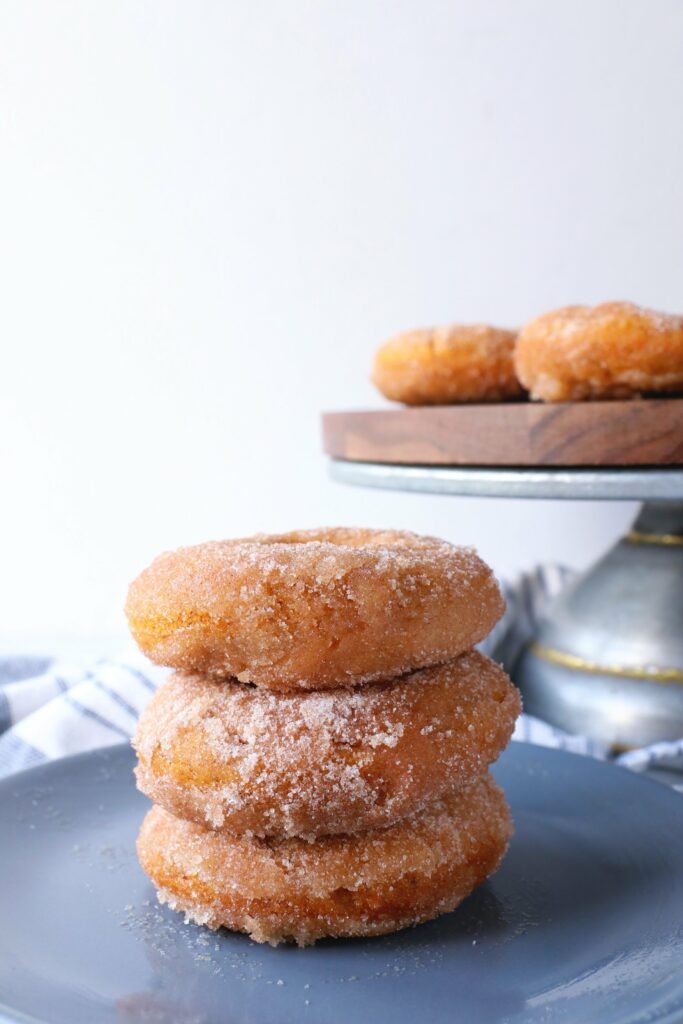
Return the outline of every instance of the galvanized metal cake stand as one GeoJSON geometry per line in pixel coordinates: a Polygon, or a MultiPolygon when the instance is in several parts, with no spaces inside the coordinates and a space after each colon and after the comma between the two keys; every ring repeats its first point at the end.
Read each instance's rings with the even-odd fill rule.
{"type": "MultiPolygon", "coordinates": [[[[325,418],[325,443],[333,479],[347,484],[459,496],[609,500],[638,500],[644,502],[631,530],[594,565],[567,587],[551,606],[536,635],[510,670],[522,691],[527,711],[572,732],[584,733],[620,749],[683,736],[683,466],[485,466],[421,465],[358,459],[358,455],[378,448],[396,457],[395,429],[385,425],[378,442],[377,421],[372,424],[372,445],[358,443],[367,433],[358,417],[381,417],[397,413],[328,414],[325,418]],[[339,458],[339,451],[352,453],[353,458],[339,458]]],[[[446,426],[465,422],[456,410],[418,410],[428,416],[412,420],[412,438],[418,437],[425,458],[425,440],[439,423],[439,457],[454,457],[445,441],[446,426]]],[[[667,442],[678,454],[683,444],[683,417],[667,442]]],[[[456,454],[463,450],[455,439],[456,454]]],[[[618,458],[612,445],[611,458],[618,458]]]]}

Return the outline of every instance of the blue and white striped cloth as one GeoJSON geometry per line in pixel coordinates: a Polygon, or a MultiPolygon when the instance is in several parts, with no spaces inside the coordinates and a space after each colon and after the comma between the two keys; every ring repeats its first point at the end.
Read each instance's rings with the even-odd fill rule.
{"type": "Polygon", "coordinates": [[[134,655],[120,660],[104,660],[88,664],[19,657],[0,658],[0,777],[57,758],[130,740],[141,711],[168,670],[154,667],[134,655]]]}
{"type": "MultiPolygon", "coordinates": [[[[42,658],[22,657],[0,657],[0,777],[53,759],[130,740],[141,711],[169,670],[153,666],[140,655],[129,650],[120,658],[80,664],[42,658]]],[[[481,646],[490,655],[510,666],[531,633],[546,604],[564,585],[572,573],[559,567],[545,566],[525,575],[504,589],[508,603],[507,614],[481,646]]],[[[603,745],[582,736],[571,735],[525,713],[519,721],[513,738],[604,759],[609,754],[603,745]]],[[[682,772],[680,787],[683,791],[683,739],[669,743],[660,743],[621,755],[616,762],[635,771],[682,772]]]]}

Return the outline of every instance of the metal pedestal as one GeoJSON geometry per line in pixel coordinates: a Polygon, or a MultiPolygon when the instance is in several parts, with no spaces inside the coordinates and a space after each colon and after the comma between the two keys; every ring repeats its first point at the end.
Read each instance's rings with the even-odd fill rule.
{"type": "Polygon", "coordinates": [[[535,639],[515,665],[514,675],[524,693],[527,710],[572,732],[586,733],[621,749],[683,735],[683,502],[664,505],[645,503],[632,529],[599,562],[567,588],[553,604],[535,639]]]}
{"type": "Polygon", "coordinates": [[[572,732],[585,733],[618,749],[683,736],[683,470],[677,469],[489,469],[390,465],[331,460],[332,477],[356,485],[461,495],[538,498],[633,499],[645,501],[631,531],[591,568],[566,589],[553,604],[534,639],[513,668],[513,676],[522,691],[527,711],[572,732]]]}

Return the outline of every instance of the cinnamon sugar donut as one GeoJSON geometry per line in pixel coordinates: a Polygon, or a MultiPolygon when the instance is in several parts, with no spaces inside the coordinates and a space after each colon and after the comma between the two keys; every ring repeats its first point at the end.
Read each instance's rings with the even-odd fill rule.
{"type": "Polygon", "coordinates": [[[445,327],[415,330],[397,335],[384,343],[376,353],[371,380],[385,397],[410,405],[442,404],[497,401],[522,397],[523,391],[514,371],[513,354],[516,332],[483,325],[454,325],[445,327]]]}
{"type": "Polygon", "coordinates": [[[520,707],[519,693],[499,666],[476,651],[439,667],[418,671],[389,683],[370,684],[360,689],[276,694],[252,686],[177,673],[161,686],[141,717],[134,743],[140,761],[136,773],[140,790],[175,815],[225,832],[282,838],[358,832],[386,826],[481,776],[509,742],[520,707]]]}
{"type": "Polygon", "coordinates": [[[278,690],[319,689],[385,679],[416,669],[444,662],[472,647],[487,635],[504,610],[504,602],[492,572],[473,550],[455,547],[442,540],[403,532],[338,528],[206,543],[161,555],[130,586],[126,607],[131,630],[142,651],[158,663],[197,673],[236,678],[278,690]]]}
{"type": "Polygon", "coordinates": [[[176,818],[160,807],[151,809],[143,823],[137,846],[140,863],[157,888],[160,900],[199,924],[247,932],[254,940],[274,945],[290,939],[303,946],[325,936],[347,937],[379,935],[427,920],[455,908],[477,885],[498,868],[513,829],[504,797],[489,775],[481,780],[389,828],[352,836],[332,836],[309,843],[296,837],[279,842],[215,832],[176,818]]]}
{"type": "Polygon", "coordinates": [[[553,402],[586,399],[610,399],[635,397],[647,393],[683,393],[683,317],[665,314],[641,308],[629,302],[611,302],[593,307],[574,305],[549,312],[531,321],[520,331],[515,352],[515,366],[518,377],[530,391],[532,398],[553,402]]]}

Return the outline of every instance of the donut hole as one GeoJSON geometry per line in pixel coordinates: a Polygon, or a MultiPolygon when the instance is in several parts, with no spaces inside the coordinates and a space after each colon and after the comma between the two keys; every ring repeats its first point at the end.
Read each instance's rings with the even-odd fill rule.
{"type": "MultiPolygon", "coordinates": [[[[406,538],[395,532],[357,528],[336,528],[294,531],[285,534],[273,535],[258,535],[255,539],[257,543],[266,546],[275,546],[280,545],[291,546],[330,545],[355,549],[364,548],[378,548],[395,549],[407,546],[406,538]]],[[[411,538],[410,545],[415,547],[415,538],[411,538]]]]}

